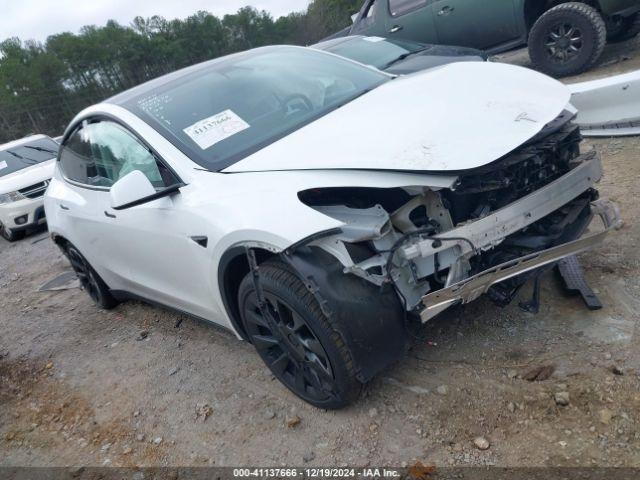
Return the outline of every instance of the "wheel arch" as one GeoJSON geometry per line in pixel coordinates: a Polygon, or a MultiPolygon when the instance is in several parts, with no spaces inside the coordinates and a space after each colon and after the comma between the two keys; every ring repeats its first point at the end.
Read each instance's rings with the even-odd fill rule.
{"type": "Polygon", "coordinates": [[[221,297],[230,320],[234,328],[243,339],[249,341],[242,324],[237,298],[240,284],[250,269],[246,253],[247,246],[254,251],[258,265],[273,257],[280,256],[314,295],[320,307],[330,323],[349,347],[355,364],[358,380],[364,383],[404,355],[408,339],[403,311],[399,300],[393,289],[378,287],[352,275],[345,274],[342,265],[335,257],[319,248],[303,246],[310,240],[306,239],[279,253],[258,247],[254,244],[237,245],[228,249],[222,256],[218,270],[218,278],[221,297]]]}
{"type": "Polygon", "coordinates": [[[524,14],[527,31],[528,33],[535,23],[545,12],[558,5],[571,2],[582,3],[586,4],[594,8],[600,12],[601,10],[599,0],[547,0],[543,1],[537,0],[525,0],[524,5],[524,14]]]}
{"type": "Polygon", "coordinates": [[[222,256],[218,266],[218,286],[223,305],[235,331],[246,341],[250,341],[249,340],[242,323],[237,299],[240,285],[245,276],[250,272],[250,268],[247,257],[246,249],[249,245],[255,253],[258,265],[278,254],[265,248],[255,246],[247,244],[245,245],[237,245],[227,249],[222,256]]]}
{"type": "Polygon", "coordinates": [[[68,239],[63,236],[63,235],[52,232],[50,235],[52,240],[54,243],[56,245],[64,251],[65,246],[71,243],[68,239]]]}

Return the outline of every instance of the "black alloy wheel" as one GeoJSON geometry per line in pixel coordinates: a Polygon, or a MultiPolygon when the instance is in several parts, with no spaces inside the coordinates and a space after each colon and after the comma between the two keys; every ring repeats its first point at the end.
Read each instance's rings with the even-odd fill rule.
{"type": "Polygon", "coordinates": [[[567,2],[556,6],[545,12],[535,23],[530,32],[528,42],[531,61],[536,68],[552,76],[561,77],[581,73],[595,65],[602,53],[606,44],[606,29],[605,22],[600,13],[594,8],[582,2],[567,2]]]}
{"type": "Polygon", "coordinates": [[[258,300],[254,291],[245,304],[245,319],[247,331],[255,347],[271,371],[288,387],[306,399],[322,402],[330,400],[333,394],[333,371],[327,354],[319,341],[304,319],[284,300],[270,293],[264,293],[265,310],[263,314],[258,304],[258,300]]]}
{"type": "Polygon", "coordinates": [[[99,286],[95,277],[94,277],[88,264],[75,248],[70,248],[68,251],[68,257],[74,271],[80,282],[81,289],[87,292],[91,298],[96,303],[98,303],[100,298],[99,293],[99,286]]]}
{"type": "Polygon", "coordinates": [[[73,245],[68,245],[65,250],[68,259],[80,283],[81,289],[87,292],[91,299],[101,308],[108,309],[114,308],[118,303],[112,295],[104,282],[78,250],[73,245]]]}
{"type": "Polygon", "coordinates": [[[294,273],[285,265],[278,262],[269,262],[259,268],[263,305],[259,302],[252,273],[247,274],[241,285],[238,299],[245,332],[264,362],[278,380],[299,397],[317,407],[331,409],[341,408],[352,402],[359,394],[362,385],[356,380],[353,363],[348,348],[318,306],[316,300],[294,273]]]}
{"type": "Polygon", "coordinates": [[[584,45],[582,33],[579,28],[569,23],[563,22],[554,26],[549,33],[545,45],[550,60],[555,62],[564,63],[578,56],[584,45]]]}

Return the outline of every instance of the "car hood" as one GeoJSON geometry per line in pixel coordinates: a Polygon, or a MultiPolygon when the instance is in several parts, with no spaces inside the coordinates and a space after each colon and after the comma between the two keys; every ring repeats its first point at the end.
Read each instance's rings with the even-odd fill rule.
{"type": "Polygon", "coordinates": [[[223,172],[271,171],[276,170],[361,169],[441,172],[460,171],[479,167],[495,161],[532,138],[565,109],[570,99],[569,90],[560,82],[528,69],[503,64],[472,62],[451,64],[404,77],[398,77],[227,168],[223,172]]]}
{"type": "Polygon", "coordinates": [[[36,165],[30,166],[20,170],[4,176],[0,176],[0,194],[13,192],[52,178],[56,162],[55,158],[40,163],[36,165]]]}

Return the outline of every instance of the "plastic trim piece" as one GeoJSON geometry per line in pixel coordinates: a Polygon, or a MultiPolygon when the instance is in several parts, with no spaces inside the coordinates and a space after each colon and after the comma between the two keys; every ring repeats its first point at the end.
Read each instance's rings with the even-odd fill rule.
{"type": "Polygon", "coordinates": [[[576,122],[580,127],[583,135],[588,137],[640,135],[640,69],[628,73],[591,81],[574,84],[568,86],[572,93],[571,104],[579,110],[576,122]]]}
{"type": "Polygon", "coordinates": [[[167,187],[159,191],[154,194],[117,207],[112,207],[113,209],[118,211],[130,208],[151,202],[164,197],[172,195],[179,192],[180,188],[187,186],[183,183],[179,183],[167,187]]]}

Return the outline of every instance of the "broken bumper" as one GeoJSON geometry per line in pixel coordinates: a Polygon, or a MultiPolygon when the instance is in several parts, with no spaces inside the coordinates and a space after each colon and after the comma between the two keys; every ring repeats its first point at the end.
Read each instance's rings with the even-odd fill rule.
{"type": "MultiPolygon", "coordinates": [[[[478,250],[487,250],[500,244],[506,237],[515,233],[536,222],[570,202],[595,185],[602,178],[602,167],[600,159],[595,151],[591,151],[578,157],[579,165],[563,176],[521,199],[487,216],[436,236],[437,237],[455,237],[468,239],[478,250]]],[[[454,260],[461,255],[473,253],[469,245],[464,242],[434,244],[432,239],[415,243],[402,249],[404,257],[408,260],[440,254],[443,258],[441,268],[449,267],[444,262],[448,258],[443,254],[454,247],[457,251],[456,255],[449,257],[454,260]]]]}
{"type": "Polygon", "coordinates": [[[620,228],[622,224],[618,207],[613,203],[606,200],[599,200],[591,203],[593,212],[600,217],[605,227],[603,231],[585,236],[579,239],[545,250],[528,255],[496,266],[437,291],[426,295],[421,299],[425,309],[421,312],[422,321],[426,322],[449,307],[459,303],[469,303],[488,291],[491,286],[521,274],[558,261],[562,259],[590,249],[600,244],[611,230],[620,228]]]}

